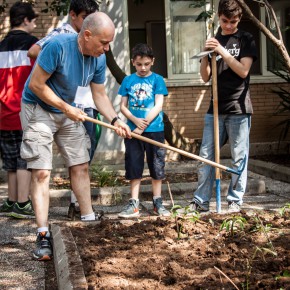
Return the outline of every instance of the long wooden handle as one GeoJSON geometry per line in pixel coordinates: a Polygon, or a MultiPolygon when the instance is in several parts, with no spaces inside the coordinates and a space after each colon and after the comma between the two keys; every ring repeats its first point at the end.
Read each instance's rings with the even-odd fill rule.
{"type": "MultiPolygon", "coordinates": [[[[219,129],[218,108],[218,100],[217,79],[217,69],[216,58],[216,54],[217,53],[213,52],[211,61],[212,67],[212,83],[213,103],[214,123],[214,134],[215,154],[215,161],[216,163],[220,163],[220,154],[219,129]]],[[[220,173],[217,167],[215,173],[216,179],[220,179],[220,173]]]]}
{"type": "MultiPolygon", "coordinates": [[[[227,167],[220,164],[191,153],[185,151],[157,141],[148,138],[140,135],[133,132],[131,132],[131,136],[135,138],[143,141],[157,146],[163,148],[176,152],[182,155],[190,158],[195,159],[208,164],[212,166],[228,172],[231,172],[235,174],[240,174],[238,173],[237,173],[233,170],[227,167]]],[[[95,123],[113,130],[117,129],[118,128],[102,121],[85,116],[85,120],[90,122],[95,123]]]]}

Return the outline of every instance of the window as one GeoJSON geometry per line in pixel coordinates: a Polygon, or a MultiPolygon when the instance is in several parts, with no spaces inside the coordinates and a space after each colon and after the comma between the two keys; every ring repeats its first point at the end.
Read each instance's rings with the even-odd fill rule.
{"type": "Polygon", "coordinates": [[[178,1],[170,0],[172,1],[166,1],[165,9],[169,19],[166,24],[167,46],[168,74],[168,78],[181,78],[186,79],[195,77],[199,79],[199,64],[198,60],[192,60],[191,57],[202,50],[206,36],[206,21],[201,21],[195,22],[200,13],[205,10],[205,7],[195,8],[194,5],[196,1],[178,1]]]}
{"type": "MultiPolygon", "coordinates": [[[[290,4],[289,0],[269,0],[269,4],[273,7],[277,18],[278,24],[280,28],[284,43],[289,52],[290,46],[290,29],[286,30],[285,28],[290,26],[290,4]]],[[[280,53],[270,40],[267,39],[267,67],[270,69],[279,69],[279,63],[278,61],[280,53]]],[[[274,20],[267,17],[267,21],[267,25],[270,31],[277,37],[277,29],[276,31],[274,20]]],[[[267,16],[267,12],[266,15],[267,16]]]]}

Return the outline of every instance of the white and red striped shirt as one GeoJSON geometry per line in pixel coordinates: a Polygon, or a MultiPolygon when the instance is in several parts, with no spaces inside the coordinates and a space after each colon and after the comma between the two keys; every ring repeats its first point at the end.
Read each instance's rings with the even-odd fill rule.
{"type": "Polygon", "coordinates": [[[12,30],[7,35],[0,43],[0,130],[22,130],[19,114],[23,88],[26,81],[32,69],[34,62],[27,56],[27,52],[32,45],[38,41],[38,39],[24,31],[20,30],[12,30]]]}

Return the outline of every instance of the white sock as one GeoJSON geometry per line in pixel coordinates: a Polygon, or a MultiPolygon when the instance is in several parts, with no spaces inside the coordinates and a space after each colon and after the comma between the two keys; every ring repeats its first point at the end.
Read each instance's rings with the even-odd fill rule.
{"type": "Polygon", "coordinates": [[[95,220],[95,214],[93,211],[91,214],[85,215],[81,215],[81,220],[84,221],[90,221],[95,220]]]}
{"type": "Polygon", "coordinates": [[[161,198],[161,194],[160,196],[153,196],[153,200],[155,200],[159,198],[161,198]]]}
{"type": "Polygon", "coordinates": [[[76,203],[77,201],[77,199],[73,191],[71,191],[71,203],[76,203]]]}
{"type": "Polygon", "coordinates": [[[41,227],[37,229],[38,234],[39,233],[42,232],[48,232],[48,230],[49,232],[48,227],[41,227]]]}

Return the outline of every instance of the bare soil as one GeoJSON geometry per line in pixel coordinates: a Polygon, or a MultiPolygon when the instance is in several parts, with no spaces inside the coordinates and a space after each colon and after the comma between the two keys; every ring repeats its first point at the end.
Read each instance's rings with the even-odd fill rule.
{"type": "Polygon", "coordinates": [[[238,289],[290,289],[290,215],[288,211],[282,217],[277,213],[264,211],[260,213],[243,212],[236,215],[232,214],[222,215],[212,213],[201,217],[197,222],[180,216],[176,221],[173,217],[130,221],[112,221],[104,220],[98,225],[91,225],[87,226],[78,224],[71,229],[79,250],[90,289],[238,289]],[[221,230],[222,223],[225,222],[225,228],[221,230]]]}
{"type": "MultiPolygon", "coordinates": [[[[288,208],[282,217],[280,213],[267,211],[255,212],[242,212],[238,214],[226,214],[222,215],[213,213],[201,216],[198,220],[190,219],[184,216],[176,218],[145,218],[126,221],[120,220],[103,220],[100,225],[83,226],[79,224],[71,229],[79,250],[90,289],[227,289],[290,289],[290,214],[288,208]]],[[[272,156],[259,156],[260,160],[272,162],[286,166],[290,164],[289,156],[272,156]]],[[[196,181],[196,174],[166,175],[169,182],[173,182],[196,181]]]]}
{"type": "MultiPolygon", "coordinates": [[[[220,215],[214,214],[204,215],[195,221],[185,217],[173,218],[145,218],[126,221],[117,220],[113,221],[104,220],[98,225],[83,226],[79,224],[71,228],[81,256],[85,273],[90,289],[258,289],[290,289],[290,215],[288,210],[283,217],[278,213],[265,211],[257,213],[247,213],[220,215]],[[225,228],[221,230],[222,223],[225,223],[225,228]],[[233,232],[229,231],[233,224],[233,232]]],[[[171,183],[178,182],[193,182],[198,180],[196,174],[167,174],[166,180],[171,183]]],[[[260,160],[272,162],[286,166],[290,164],[289,155],[277,156],[259,156],[260,160]]],[[[128,184],[124,178],[118,177],[119,184],[124,185],[128,184]]],[[[150,183],[150,178],[143,178],[142,184],[150,183]]],[[[96,182],[91,186],[99,186],[96,182]]]]}

